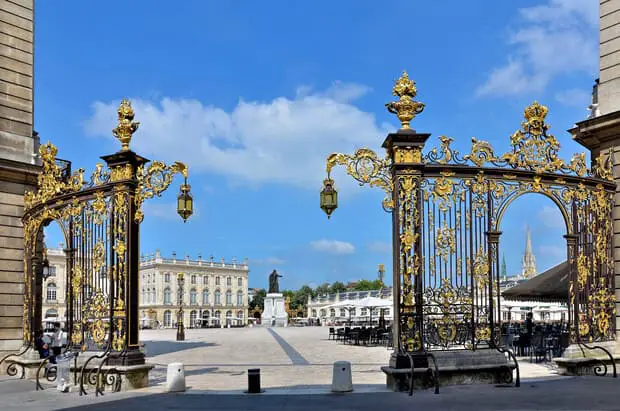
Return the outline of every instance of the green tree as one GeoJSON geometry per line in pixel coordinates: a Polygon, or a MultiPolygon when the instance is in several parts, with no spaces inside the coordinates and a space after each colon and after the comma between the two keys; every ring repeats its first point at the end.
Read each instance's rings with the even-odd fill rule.
{"type": "Polygon", "coordinates": [[[330,284],[328,283],[324,283],[316,288],[315,290],[315,294],[318,296],[325,294],[329,294],[331,290],[330,284]]]}
{"type": "Polygon", "coordinates": [[[305,285],[295,292],[293,299],[297,308],[303,308],[307,306],[308,297],[314,297],[314,292],[311,287],[305,285]]]}
{"type": "Polygon", "coordinates": [[[261,310],[263,309],[264,305],[264,300],[267,294],[265,289],[259,289],[261,290],[257,291],[254,297],[250,302],[249,305],[249,309],[250,311],[254,311],[257,307],[261,310]]]}
{"type": "Polygon", "coordinates": [[[362,279],[358,281],[354,288],[355,291],[364,291],[377,290],[383,287],[383,285],[381,281],[377,279],[372,281],[362,279]]]}
{"type": "Polygon", "coordinates": [[[344,284],[342,282],[336,281],[331,286],[330,292],[333,293],[339,293],[346,292],[346,288],[344,284]]]}

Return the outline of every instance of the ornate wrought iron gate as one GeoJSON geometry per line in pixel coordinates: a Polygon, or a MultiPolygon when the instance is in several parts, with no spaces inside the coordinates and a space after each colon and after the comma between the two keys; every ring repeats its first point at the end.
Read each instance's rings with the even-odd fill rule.
{"type": "Polygon", "coordinates": [[[565,221],[570,287],[566,300],[570,308],[570,339],[577,344],[615,339],[615,286],[611,254],[613,238],[611,213],[615,188],[609,156],[600,154],[590,170],[585,164],[585,154],[575,154],[568,164],[557,155],[560,147],[545,121],[548,109],[536,102],[525,109],[521,128],[510,137],[510,151],[498,156],[489,143],[474,139],[470,153],[463,156],[451,148],[452,138],[440,136],[440,147],[423,154],[424,144],[430,135],[418,133],[409,127],[409,122],[424,109],[424,104],[414,100],[417,92],[414,82],[404,73],[394,86],[393,94],[400,99],[385,106],[397,115],[402,124],[400,131],[388,135],[382,146],[387,150],[384,159],[365,147],[352,154],[333,153],[327,159],[327,175],[321,197],[321,206],[329,217],[337,206],[337,196],[330,170],[337,165],[346,166],[346,172],[362,185],[379,186],[387,192],[382,207],[392,213],[393,227],[394,342],[400,350],[409,352],[449,349],[475,349],[481,345],[499,348],[500,306],[499,271],[500,225],[507,206],[524,193],[538,193],[551,199],[558,207],[565,221]]]}
{"type": "Polygon", "coordinates": [[[42,261],[42,228],[55,220],[64,232],[66,248],[66,302],[68,341],[67,349],[76,352],[96,352],[96,357],[109,364],[129,365],[144,364],[144,354],[139,350],[138,315],[139,225],[143,219],[142,204],[146,199],[161,195],[169,186],[175,173],[181,173],[185,179],[179,198],[179,212],[184,220],[192,214],[192,200],[187,182],[187,167],[180,161],[168,166],[159,161],[150,162],[129,149],[129,143],[139,124],[133,121],[134,113],[130,103],[124,99],[118,110],[119,125],[112,131],[122,144],[121,150],[114,154],[102,157],[108,167],[98,164],[89,181],[85,181],[83,168],[72,173],[70,162],[57,159],[57,148],[50,143],[40,146],[42,171],[38,178],[37,192],[25,194],[24,229],[24,258],[25,288],[23,322],[24,348],[33,347],[35,335],[41,328],[40,272],[42,261]]]}

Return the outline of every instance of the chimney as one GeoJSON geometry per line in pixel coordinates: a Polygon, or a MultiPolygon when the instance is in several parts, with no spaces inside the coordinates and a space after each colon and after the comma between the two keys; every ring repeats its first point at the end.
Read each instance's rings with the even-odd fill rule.
{"type": "Polygon", "coordinates": [[[200,254],[199,252],[197,257],[199,266],[202,266],[202,257],[201,252],[200,254]]]}
{"type": "Polygon", "coordinates": [[[212,255],[210,255],[210,266],[213,266],[214,264],[214,256],[212,255]]]}
{"type": "Polygon", "coordinates": [[[176,263],[176,252],[173,251],[172,254],[173,263],[176,263]]]}

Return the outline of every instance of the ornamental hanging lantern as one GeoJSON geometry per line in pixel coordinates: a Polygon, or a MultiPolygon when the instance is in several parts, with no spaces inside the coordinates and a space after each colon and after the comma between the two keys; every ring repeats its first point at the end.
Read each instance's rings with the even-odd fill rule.
{"type": "Polygon", "coordinates": [[[186,177],[184,184],[182,184],[180,188],[180,192],[177,198],[177,213],[180,215],[184,222],[193,214],[193,198],[190,193],[191,186],[187,184],[187,179],[186,177]]]}
{"type": "Polygon", "coordinates": [[[338,207],[338,193],[334,186],[334,181],[329,177],[323,181],[323,188],[320,194],[320,207],[326,214],[329,220],[334,210],[338,207]]]}
{"type": "Polygon", "coordinates": [[[42,262],[42,276],[43,280],[45,280],[50,277],[50,269],[49,260],[48,260],[46,251],[44,249],[44,258],[42,262]]]}

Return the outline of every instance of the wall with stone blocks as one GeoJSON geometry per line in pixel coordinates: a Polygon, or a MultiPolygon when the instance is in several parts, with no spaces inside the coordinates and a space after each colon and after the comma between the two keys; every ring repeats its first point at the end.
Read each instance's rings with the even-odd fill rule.
{"type": "Polygon", "coordinates": [[[32,190],[36,179],[35,158],[33,154],[37,148],[38,143],[33,136],[33,104],[34,0],[0,0],[0,352],[16,350],[21,346],[22,336],[23,295],[24,291],[23,276],[23,231],[21,221],[23,210],[23,196],[26,189],[32,190]]]}
{"type": "Polygon", "coordinates": [[[38,142],[33,137],[33,84],[34,42],[33,29],[34,7],[33,0],[1,0],[0,5],[0,157],[6,159],[32,164],[36,161],[32,155],[38,142]]]}

